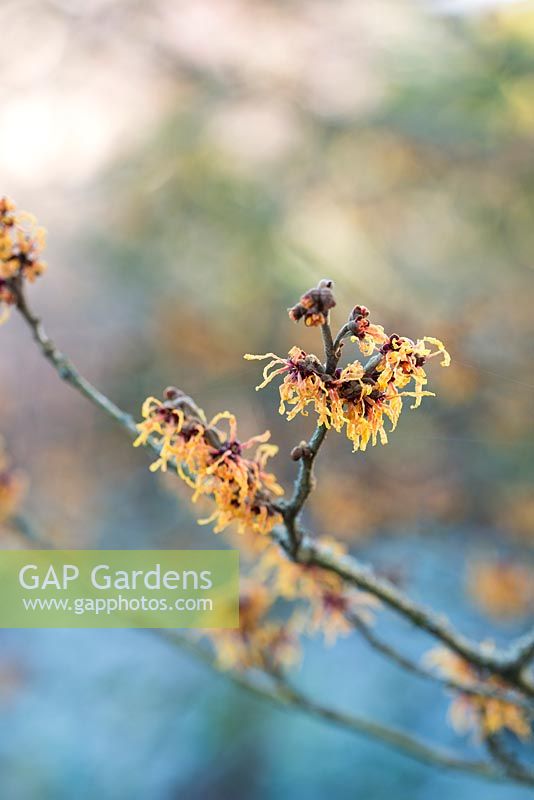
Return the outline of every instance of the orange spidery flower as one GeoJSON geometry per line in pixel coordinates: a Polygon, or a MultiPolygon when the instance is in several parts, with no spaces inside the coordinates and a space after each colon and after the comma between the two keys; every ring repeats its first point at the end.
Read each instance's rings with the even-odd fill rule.
{"type": "Polygon", "coordinates": [[[400,395],[415,397],[415,401],[411,408],[417,408],[421,403],[423,396],[435,396],[432,392],[424,391],[423,387],[427,384],[427,378],[424,366],[428,360],[438,356],[442,357],[441,365],[445,367],[450,366],[451,358],[441,341],[433,337],[424,337],[416,342],[404,337],[393,334],[383,345],[380,351],[384,356],[376,369],[378,374],[377,379],[377,386],[384,391],[389,384],[393,383],[397,389],[402,389],[413,380],[414,390],[410,392],[403,391],[400,395]]]}
{"type": "Polygon", "coordinates": [[[13,289],[13,282],[18,279],[24,279],[32,282],[46,270],[46,263],[40,258],[45,245],[46,232],[44,228],[38,226],[35,217],[27,212],[17,211],[14,202],[4,196],[0,200],[0,303],[3,307],[3,317],[5,317],[9,305],[13,305],[16,301],[16,295],[13,289]]]}
{"type": "Polygon", "coordinates": [[[534,568],[526,564],[518,562],[514,563],[504,559],[496,561],[477,561],[470,565],[468,573],[468,589],[471,596],[479,608],[489,615],[497,619],[509,619],[527,617],[534,606],[534,568]]]}
{"type": "Polygon", "coordinates": [[[356,305],[351,312],[349,316],[348,328],[352,335],[353,341],[357,340],[360,349],[363,354],[367,356],[371,355],[377,347],[381,347],[386,341],[387,337],[382,326],[371,323],[368,318],[370,313],[366,306],[360,305],[356,305]]]}
{"type": "MultiPolygon", "coordinates": [[[[484,737],[490,736],[503,729],[509,730],[522,740],[531,737],[530,723],[522,709],[512,703],[502,700],[483,696],[469,695],[459,692],[449,707],[448,718],[453,728],[463,734],[472,730],[479,733],[484,737]]],[[[504,681],[496,677],[485,678],[482,673],[455,653],[443,647],[438,647],[428,652],[424,658],[425,663],[437,669],[444,677],[468,684],[481,684],[490,689],[506,689],[507,685],[504,681]]]]}
{"type": "Polygon", "coordinates": [[[271,434],[267,431],[244,442],[237,440],[235,416],[225,412],[215,416],[208,427],[214,428],[217,423],[225,419],[229,422],[229,433],[227,438],[222,441],[218,450],[212,451],[209,465],[204,472],[204,479],[194,495],[193,500],[202,494],[211,494],[215,501],[215,509],[212,515],[204,520],[200,520],[200,525],[215,522],[214,532],[220,532],[233,522],[237,522],[238,530],[242,532],[249,528],[261,533],[268,533],[280,520],[280,515],[273,512],[270,501],[272,497],[283,494],[283,490],[277,482],[275,476],[265,470],[266,460],[278,452],[277,446],[266,444],[271,434]],[[256,446],[253,458],[247,458],[242,454],[247,450],[256,446]]]}
{"type": "Polygon", "coordinates": [[[145,445],[150,438],[155,438],[160,448],[159,458],[151,464],[150,470],[166,472],[169,461],[175,465],[180,476],[195,489],[197,485],[187,473],[188,471],[197,475],[203,474],[209,462],[210,456],[210,448],[205,438],[205,433],[207,424],[200,420],[186,419],[184,411],[174,404],[174,398],[168,398],[163,402],[154,397],[148,397],[143,404],[142,409],[143,422],[138,424],[139,435],[134,442],[134,447],[145,445]]]}
{"type": "Polygon", "coordinates": [[[199,524],[215,523],[214,531],[218,533],[235,521],[241,533],[248,529],[267,534],[282,518],[272,507],[273,498],[283,493],[274,475],[266,470],[266,460],[277,453],[277,448],[267,443],[270,436],[269,431],[243,442],[238,441],[236,419],[230,412],[221,412],[208,423],[202,410],[198,408],[182,393],[172,387],[167,390],[164,402],[150,396],[142,406],[144,421],[138,424],[139,435],[133,446],[145,445],[151,438],[160,448],[159,457],[151,466],[152,471],[166,471],[169,463],[176,468],[179,475],[193,490],[193,503],[203,496],[210,496],[215,502],[214,512],[206,519],[199,520],[199,524]],[[228,421],[229,431],[225,434],[216,426],[223,421],[228,421]],[[244,452],[255,447],[252,458],[245,457],[244,452]]]}
{"type": "Polygon", "coordinates": [[[351,619],[357,618],[366,625],[370,625],[374,620],[374,614],[380,606],[380,601],[370,594],[356,590],[345,591],[341,588],[335,590],[324,588],[320,595],[312,597],[312,613],[308,631],[313,634],[322,631],[326,643],[330,645],[335,643],[339,636],[346,636],[352,633],[354,629],[351,619]]]}
{"type": "Polygon", "coordinates": [[[385,427],[386,419],[391,422],[391,431],[395,430],[402,408],[402,399],[394,384],[388,384],[383,391],[372,377],[367,375],[357,382],[351,380],[345,381],[342,374],[339,381],[340,385],[338,390],[344,401],[344,418],[347,438],[353,443],[353,451],[365,450],[370,441],[373,446],[379,442],[387,445],[388,439],[385,427]]]}
{"type": "Polygon", "coordinates": [[[299,413],[307,415],[307,405],[312,404],[318,416],[317,423],[341,432],[345,426],[346,435],[353,444],[354,450],[364,450],[370,440],[375,445],[379,438],[382,443],[388,442],[384,426],[384,417],[392,422],[392,430],[397,423],[402,406],[402,400],[392,383],[383,391],[375,386],[376,381],[366,376],[363,365],[358,362],[352,363],[332,376],[324,372],[322,366],[316,357],[295,347],[290,350],[288,359],[283,359],[271,353],[258,356],[248,354],[244,356],[248,360],[271,358],[263,373],[264,380],[256,389],[261,389],[279,375],[286,374],[279,388],[281,402],[279,409],[281,414],[286,413],[286,404],[293,406],[287,413],[287,419],[291,420],[299,413]]]}
{"type": "MultiPolygon", "coordinates": [[[[342,579],[337,575],[314,565],[302,564],[288,560],[281,552],[278,546],[271,544],[260,555],[255,572],[262,581],[267,581],[274,595],[289,600],[320,598],[324,591],[338,591],[343,587],[342,579]]],[[[338,556],[346,555],[346,548],[339,543],[324,537],[319,540],[321,544],[329,546],[330,550],[338,556]]]]}
{"type": "Polygon", "coordinates": [[[221,629],[211,630],[206,633],[213,643],[219,664],[226,669],[236,669],[241,671],[254,668],[265,669],[281,666],[292,666],[299,660],[300,652],[296,633],[290,621],[283,623],[267,618],[275,599],[265,586],[248,579],[242,586],[239,605],[240,615],[240,624],[238,629],[221,629]]]}
{"type": "Polygon", "coordinates": [[[407,396],[416,397],[411,408],[418,408],[424,396],[434,396],[432,392],[423,389],[428,380],[423,366],[427,360],[438,355],[442,355],[442,366],[449,366],[450,356],[440,341],[432,337],[425,337],[416,343],[408,339],[393,335],[386,338],[379,348],[378,361],[365,370],[358,396],[358,385],[349,385],[340,390],[347,398],[345,410],[347,436],[354,444],[354,450],[365,450],[369,440],[374,445],[379,441],[383,444],[387,444],[388,439],[384,424],[386,419],[391,422],[391,432],[396,428],[403,406],[403,397],[407,396]],[[411,392],[404,389],[412,380],[415,386],[411,392]]]}
{"type": "MultiPolygon", "coordinates": [[[[295,563],[286,559],[274,545],[262,553],[257,570],[258,577],[271,588],[273,597],[281,597],[289,601],[302,600],[307,601],[308,605],[298,610],[292,618],[294,628],[312,634],[322,631],[327,642],[332,643],[340,636],[346,636],[354,630],[351,618],[358,618],[367,624],[373,622],[373,613],[380,606],[380,602],[369,594],[355,590],[345,591],[342,580],[339,576],[313,565],[295,563]]],[[[347,552],[342,545],[324,537],[320,543],[328,546],[334,554],[341,556],[347,552]]]]}
{"type": "Polygon", "coordinates": [[[6,320],[9,314],[9,306],[15,303],[16,301],[12,291],[9,287],[8,281],[0,277],[0,324],[6,320]]]}
{"type": "Polygon", "coordinates": [[[296,346],[290,350],[288,359],[283,359],[271,353],[263,355],[245,355],[246,360],[272,359],[263,371],[264,380],[256,389],[262,389],[278,375],[286,374],[279,388],[281,402],[279,409],[281,414],[286,413],[286,403],[293,406],[287,414],[287,419],[291,420],[299,413],[307,415],[307,405],[312,404],[318,416],[317,423],[341,432],[345,426],[346,436],[352,441],[355,450],[364,450],[370,440],[375,445],[379,436],[382,443],[388,442],[384,427],[384,417],[389,419],[395,427],[403,403],[393,385],[384,392],[374,386],[374,381],[366,375],[362,363],[354,362],[332,376],[324,372],[323,367],[315,356],[307,354],[296,346]]]}
{"type": "Polygon", "coordinates": [[[323,424],[330,428],[332,416],[325,376],[321,362],[315,355],[309,354],[295,346],[289,351],[287,360],[272,353],[260,355],[247,354],[243,357],[247,360],[257,360],[272,359],[263,370],[263,382],[256,387],[257,391],[263,388],[279,375],[285,375],[284,379],[279,388],[280,399],[279,414],[286,414],[286,405],[293,406],[287,413],[288,422],[300,413],[304,416],[308,415],[307,406],[311,403],[318,416],[318,424],[323,424]]]}
{"type": "Polygon", "coordinates": [[[389,420],[392,432],[397,425],[403,406],[403,397],[408,396],[416,398],[411,408],[418,408],[424,396],[434,396],[425,389],[427,378],[424,366],[429,359],[442,356],[442,366],[450,365],[450,357],[441,341],[432,337],[425,337],[416,342],[396,335],[386,336],[383,327],[369,323],[369,311],[363,306],[355,306],[344,329],[357,341],[362,351],[367,355],[376,354],[365,367],[358,360],[334,371],[334,375],[327,373],[317,357],[306,353],[298,347],[292,347],[286,360],[272,353],[261,355],[244,355],[247,360],[271,359],[263,371],[263,382],[255,389],[260,390],[278,376],[285,376],[280,386],[280,414],[286,414],[286,405],[291,406],[286,419],[291,420],[298,414],[307,415],[309,405],[313,406],[318,418],[317,423],[340,432],[344,430],[355,451],[365,450],[368,444],[388,443],[385,425],[389,420]]]}

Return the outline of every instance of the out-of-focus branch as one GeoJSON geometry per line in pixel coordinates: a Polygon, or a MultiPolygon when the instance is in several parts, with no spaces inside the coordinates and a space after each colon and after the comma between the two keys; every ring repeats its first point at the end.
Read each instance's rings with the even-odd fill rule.
{"type": "Polygon", "coordinates": [[[372,594],[418,627],[438,639],[459,655],[476,666],[498,674],[515,685],[527,694],[534,696],[534,685],[528,677],[518,671],[516,643],[506,650],[491,649],[471,641],[457,631],[446,618],[424,606],[413,601],[390,582],[377,576],[370,567],[362,564],[354,558],[335,554],[328,548],[306,536],[302,536],[298,556],[299,562],[317,566],[339,575],[344,581],[372,594]]]}
{"type": "MultiPolygon", "coordinates": [[[[489,688],[483,685],[464,683],[447,678],[431,671],[419,664],[406,657],[390,644],[384,641],[361,619],[357,615],[351,614],[346,617],[354,629],[358,631],[371,647],[405,671],[427,681],[431,681],[444,688],[468,695],[491,698],[515,705],[523,710],[532,717],[534,713],[534,706],[529,701],[503,690],[489,688]]],[[[55,549],[55,545],[38,531],[33,523],[23,514],[18,513],[9,518],[8,522],[26,541],[30,546],[44,549],[55,549]]]]}
{"type": "Polygon", "coordinates": [[[534,658],[534,629],[533,629],[516,641],[511,652],[510,657],[519,671],[523,670],[534,658]]]}
{"type": "MultiPolygon", "coordinates": [[[[261,684],[245,674],[234,672],[224,672],[225,676],[236,685],[259,698],[277,707],[287,710],[298,710],[312,717],[327,721],[366,738],[372,739],[403,753],[407,756],[425,764],[463,772],[486,779],[499,781],[509,777],[489,763],[482,761],[468,761],[441,747],[428,745],[412,737],[403,731],[341,711],[333,709],[305,695],[278,676],[275,688],[261,684]]],[[[156,631],[170,643],[186,649],[213,669],[219,672],[215,658],[202,647],[188,637],[169,631],[156,631]]]]}
{"type": "Polygon", "coordinates": [[[534,771],[523,764],[511,753],[508,750],[503,743],[501,735],[497,733],[487,737],[485,742],[487,750],[493,761],[500,765],[506,775],[510,778],[518,783],[530,786],[534,786],[534,771]]]}
{"type": "Polygon", "coordinates": [[[460,682],[440,675],[411,660],[391,645],[380,638],[368,625],[355,615],[350,615],[349,621],[371,647],[393,663],[405,671],[427,681],[435,683],[446,689],[466,695],[498,700],[517,706],[526,712],[530,717],[534,717],[534,705],[529,701],[509,692],[497,689],[493,689],[481,684],[460,682]]]}

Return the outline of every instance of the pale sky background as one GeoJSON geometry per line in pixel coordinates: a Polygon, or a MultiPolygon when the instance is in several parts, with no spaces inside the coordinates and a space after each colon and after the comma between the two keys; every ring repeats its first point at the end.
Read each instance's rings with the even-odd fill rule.
{"type": "MultiPolygon", "coordinates": [[[[7,0],[0,4],[0,29],[3,33],[0,81],[0,178],[5,192],[15,195],[75,186],[90,180],[119,154],[143,140],[167,108],[179,101],[180,87],[160,60],[162,45],[165,57],[171,56],[208,69],[247,63],[252,81],[302,83],[309,100],[317,97],[324,107],[329,96],[336,95],[336,102],[344,103],[343,80],[347,86],[347,98],[360,102],[363,110],[371,95],[379,96],[373,54],[417,24],[417,3],[375,1],[369,5],[347,0],[336,5],[334,15],[330,3],[319,0],[310,3],[309,19],[288,25],[283,10],[260,18],[262,43],[257,48],[248,4],[242,0],[182,0],[177,4],[157,0],[144,6],[136,0],[95,0],[90,4],[51,0],[45,3],[7,0]],[[358,56],[366,62],[367,72],[359,90],[354,85],[350,35],[345,55],[336,53],[341,28],[362,44],[358,56]],[[317,70],[313,73],[307,53],[320,47],[317,70]],[[32,40],[28,48],[28,29],[32,40]]],[[[291,120],[266,107],[241,109],[240,119],[222,120],[218,136],[230,138],[248,122],[270,137],[265,146],[275,148],[292,136],[291,120]]],[[[422,4],[445,13],[478,12],[504,5],[532,8],[534,3],[487,0],[422,0],[422,4]]]]}

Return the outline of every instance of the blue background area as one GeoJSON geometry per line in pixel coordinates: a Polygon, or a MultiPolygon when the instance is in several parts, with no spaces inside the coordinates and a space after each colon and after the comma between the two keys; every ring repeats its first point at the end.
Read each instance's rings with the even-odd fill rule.
{"type": "MultiPolygon", "coordinates": [[[[19,686],[3,703],[0,743],[0,796],[15,800],[63,800],[93,798],[135,800],[143,798],[250,798],[264,800],[286,797],[322,800],[328,796],[350,800],[356,796],[428,800],[452,795],[464,799],[526,800],[532,792],[515,786],[500,785],[424,766],[377,743],[300,714],[276,710],[229,684],[227,680],[149,631],[3,631],[0,639],[3,665],[24,664],[19,686]]],[[[433,684],[406,675],[353,637],[327,649],[317,640],[308,644],[305,664],[296,676],[300,685],[336,707],[402,727],[423,738],[477,758],[481,748],[462,740],[445,724],[448,696],[433,684]]],[[[484,631],[484,620],[462,606],[461,593],[456,591],[470,538],[459,533],[430,544],[421,537],[396,543],[375,545],[369,554],[379,566],[401,555],[412,566],[413,594],[449,611],[473,637],[484,631]]],[[[390,616],[377,629],[418,657],[429,641],[390,616]]],[[[522,631],[516,626],[502,631],[502,641],[522,631]]]]}

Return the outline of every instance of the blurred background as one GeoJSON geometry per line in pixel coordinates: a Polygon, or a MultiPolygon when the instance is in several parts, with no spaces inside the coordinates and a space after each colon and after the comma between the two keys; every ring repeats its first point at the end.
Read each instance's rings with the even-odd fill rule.
{"type": "MultiPolygon", "coordinates": [[[[260,366],[242,361],[243,352],[286,352],[292,344],[319,351],[320,335],[290,323],[285,310],[323,276],[336,281],[335,324],[341,325],[354,304],[365,304],[390,333],[439,336],[452,352],[452,368],[430,370],[436,393],[416,412],[406,411],[388,446],[353,455],[346,439],[330,437],[318,465],[319,484],[307,515],[316,532],[346,539],[352,550],[415,596],[449,614],[466,634],[505,643],[526,629],[533,616],[534,338],[534,2],[297,0],[0,0],[0,190],[34,213],[49,232],[47,275],[31,288],[31,300],[53,337],[90,380],[137,417],[143,399],[172,383],[192,394],[210,415],[227,408],[237,413],[243,437],[269,429],[281,447],[274,469],[287,486],[295,473],[287,452],[310,431],[311,418],[286,423],[277,413],[276,388],[255,395],[260,366]]],[[[432,798],[454,791],[458,798],[488,797],[488,786],[462,776],[437,772],[326,726],[268,709],[144,631],[3,631],[0,636],[0,793],[7,798],[253,798],[353,798],[356,791],[373,797],[432,798]]],[[[39,356],[15,314],[0,330],[0,430],[14,465],[25,474],[24,515],[58,547],[215,547],[227,544],[196,522],[185,493],[147,472],[148,456],[132,449],[128,437],[63,383],[39,356]]],[[[446,726],[447,697],[436,688],[399,673],[354,638],[326,651],[320,641],[309,643],[299,680],[321,697],[452,746],[471,748],[446,726]]],[[[492,799],[526,798],[527,791],[495,784],[492,799]]],[[[425,647],[401,625],[399,642],[415,655],[425,647]]],[[[3,524],[3,547],[22,546],[13,529],[3,524]]]]}

